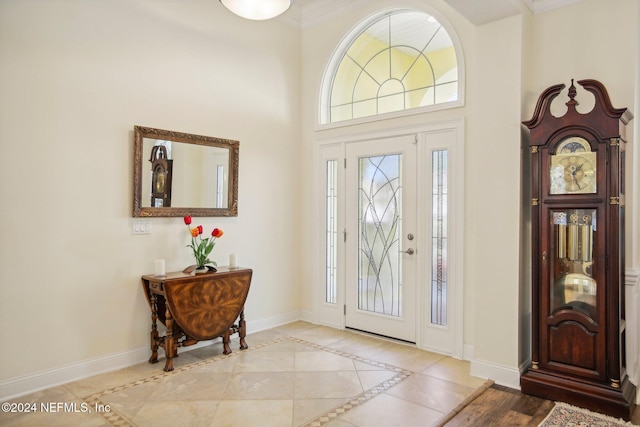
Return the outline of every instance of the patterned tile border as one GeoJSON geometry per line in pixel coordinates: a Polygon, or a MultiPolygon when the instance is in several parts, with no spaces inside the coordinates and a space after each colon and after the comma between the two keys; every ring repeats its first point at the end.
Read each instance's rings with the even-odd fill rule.
{"type": "MultiPolygon", "coordinates": [[[[135,381],[98,392],[88,396],[82,399],[91,407],[96,407],[96,405],[107,405],[102,401],[102,397],[140,385],[150,383],[157,383],[165,377],[174,375],[245,353],[249,351],[253,351],[282,342],[292,342],[348,358],[396,373],[393,377],[363,392],[347,402],[307,422],[303,427],[312,427],[321,426],[344,414],[354,408],[362,404],[399,383],[414,373],[411,371],[371,359],[358,356],[293,337],[280,337],[251,347],[242,351],[235,351],[227,355],[221,355],[176,368],[171,372],[162,371],[157,374],[135,381]]],[[[117,427],[136,427],[133,422],[112,409],[112,411],[99,413],[110,425],[117,427]]]]}
{"type": "Polygon", "coordinates": [[[305,427],[316,427],[321,426],[343,415],[352,409],[364,403],[405,379],[410,375],[398,374],[391,379],[386,381],[385,381],[370,389],[365,391],[348,402],[318,417],[303,425],[305,427]]]}
{"type": "Polygon", "coordinates": [[[410,376],[413,372],[391,365],[345,352],[333,349],[309,342],[296,338],[290,338],[291,341],[297,342],[317,349],[323,351],[349,358],[396,373],[395,376],[363,392],[344,404],[322,415],[317,417],[303,425],[305,427],[316,427],[321,426],[344,414],[350,410],[366,402],[381,393],[389,389],[410,376]]]}

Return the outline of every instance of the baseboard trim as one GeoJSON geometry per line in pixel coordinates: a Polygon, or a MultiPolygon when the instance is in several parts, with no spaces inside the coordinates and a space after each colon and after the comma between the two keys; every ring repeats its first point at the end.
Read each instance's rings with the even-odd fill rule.
{"type": "MultiPolygon", "coordinates": [[[[150,346],[146,345],[121,352],[115,353],[65,365],[52,369],[37,372],[13,378],[0,382],[0,401],[5,401],[35,392],[92,376],[125,368],[138,364],[147,362],[150,356],[150,346]]],[[[257,332],[300,320],[302,316],[302,312],[293,312],[285,314],[247,322],[247,329],[252,333],[257,332]]],[[[184,349],[184,351],[190,351],[211,344],[212,341],[205,341],[184,349]]]]}
{"type": "Polygon", "coordinates": [[[471,359],[470,371],[470,375],[482,378],[493,380],[496,384],[519,390],[520,388],[520,371],[519,369],[477,359],[471,359]]]}
{"type": "Polygon", "coordinates": [[[463,346],[463,360],[466,360],[471,361],[474,357],[475,352],[474,345],[467,343],[466,342],[463,346]]]}
{"type": "Polygon", "coordinates": [[[253,333],[258,332],[269,329],[279,326],[297,321],[302,319],[302,314],[299,310],[298,311],[292,312],[279,315],[256,320],[247,320],[247,325],[248,333],[253,333]]]}
{"type": "Polygon", "coordinates": [[[149,346],[145,346],[124,351],[65,365],[52,369],[41,371],[7,380],[0,383],[0,400],[4,401],[13,398],[44,389],[49,388],[95,375],[120,369],[147,361],[150,355],[149,346]]]}

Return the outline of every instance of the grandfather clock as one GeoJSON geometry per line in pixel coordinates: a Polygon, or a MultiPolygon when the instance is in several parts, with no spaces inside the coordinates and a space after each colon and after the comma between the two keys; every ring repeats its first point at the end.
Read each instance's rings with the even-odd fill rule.
{"type": "Polygon", "coordinates": [[[151,162],[151,207],[171,207],[172,179],[172,164],[173,160],[168,159],[168,155],[166,147],[161,145],[155,145],[152,149],[149,161],[151,162]]]}
{"type": "Polygon", "coordinates": [[[532,119],[523,123],[530,130],[532,253],[532,321],[531,366],[521,377],[522,392],[553,400],[558,400],[614,416],[629,419],[635,397],[635,387],[629,380],[625,369],[624,228],[625,191],[624,178],[625,148],[626,140],[625,129],[632,116],[626,109],[617,109],[612,106],[606,88],[596,80],[580,80],[577,84],[594,95],[596,103],[590,113],[577,112],[576,89],[572,80],[569,90],[566,114],[560,117],[553,116],[550,111],[551,103],[565,87],[563,83],[549,87],[540,95],[532,119]]]}

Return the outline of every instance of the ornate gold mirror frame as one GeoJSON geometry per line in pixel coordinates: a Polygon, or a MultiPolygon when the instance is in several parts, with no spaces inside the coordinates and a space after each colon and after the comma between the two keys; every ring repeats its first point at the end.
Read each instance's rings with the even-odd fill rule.
{"type": "Polygon", "coordinates": [[[179,217],[184,216],[205,217],[238,216],[238,187],[239,145],[238,141],[145,127],[134,126],[134,135],[133,217],[179,217]],[[166,160],[171,166],[168,170],[156,167],[159,164],[167,164],[166,160]]]}

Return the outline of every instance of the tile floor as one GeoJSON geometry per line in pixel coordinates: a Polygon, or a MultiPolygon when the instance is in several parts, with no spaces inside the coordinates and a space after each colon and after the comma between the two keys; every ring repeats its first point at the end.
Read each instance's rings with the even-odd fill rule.
{"type": "Polygon", "coordinates": [[[216,343],[192,350],[182,348],[174,362],[175,371],[169,373],[163,372],[164,360],[152,365],[146,363],[85,379],[17,398],[12,402],[35,404],[36,413],[0,413],[0,425],[5,426],[199,426],[261,426],[329,426],[334,427],[399,426],[403,427],[441,425],[465,402],[476,396],[490,384],[484,380],[470,376],[467,362],[420,350],[411,346],[350,331],[344,331],[302,322],[297,322],[247,336],[248,350],[239,352],[237,342],[232,343],[233,354],[223,356],[221,343],[216,343]]]}

